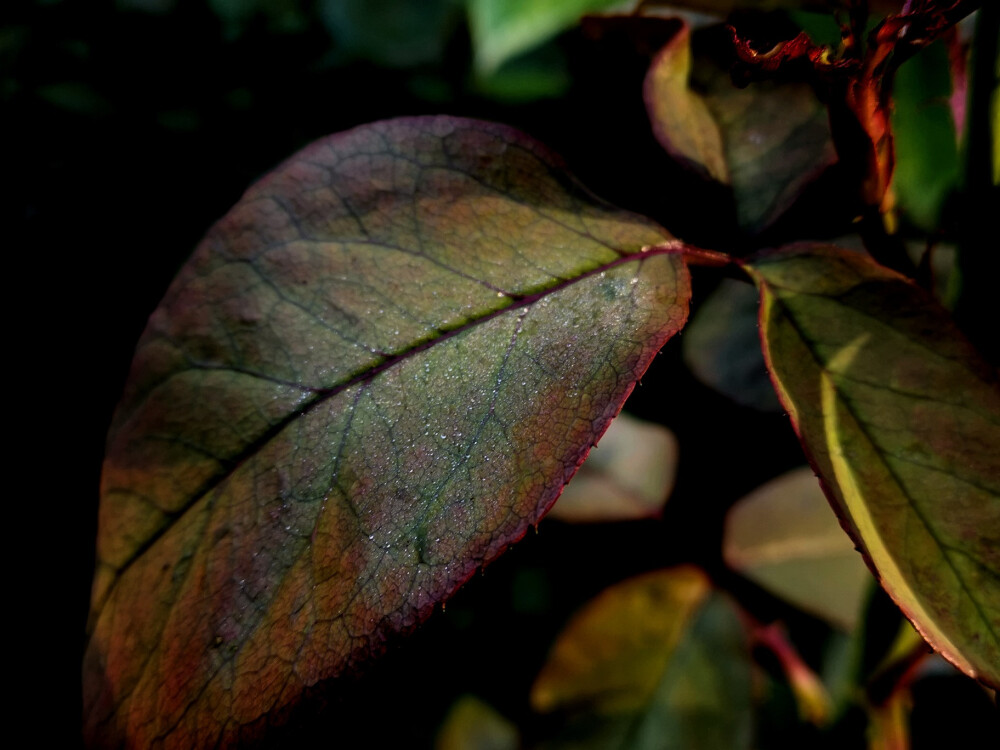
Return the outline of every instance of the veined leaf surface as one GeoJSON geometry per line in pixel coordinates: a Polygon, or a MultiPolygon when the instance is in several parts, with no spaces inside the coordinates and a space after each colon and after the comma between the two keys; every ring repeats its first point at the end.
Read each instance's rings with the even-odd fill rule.
{"type": "Polygon", "coordinates": [[[265,177],[210,231],[155,311],[139,344],[125,394],[113,420],[103,474],[97,569],[84,670],[87,736],[92,745],[190,747],[228,745],[298,698],[305,687],[350,669],[380,650],[387,636],[413,628],[479,567],[517,539],[544,514],[614,416],[659,347],[685,322],[690,283],[666,233],[651,222],[606,205],[583,190],[548,152],[526,136],[503,126],[451,118],[413,118],[376,123],[318,141],[265,177]]]}
{"type": "Polygon", "coordinates": [[[762,290],[761,325],[768,365],[782,399],[832,502],[888,591],[928,642],[966,673],[992,685],[1000,685],[1000,395],[995,374],[954,327],[947,313],[916,285],[865,256],[832,247],[802,246],[752,261],[747,268],[762,290]]]}

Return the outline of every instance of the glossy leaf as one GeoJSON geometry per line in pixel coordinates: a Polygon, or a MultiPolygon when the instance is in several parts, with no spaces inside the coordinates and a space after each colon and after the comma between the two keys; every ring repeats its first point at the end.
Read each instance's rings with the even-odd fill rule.
{"type": "Polygon", "coordinates": [[[631,520],[658,516],[675,482],[679,446],[675,437],[666,427],[643,421],[622,413],[613,422],[598,444],[591,452],[548,516],[570,522],[592,522],[631,520]]]}
{"type": "Polygon", "coordinates": [[[767,360],[781,398],[833,504],[880,577],[881,583],[929,643],[966,673],[994,686],[1000,684],[1000,451],[1000,395],[995,372],[985,365],[938,305],[916,285],[862,255],[830,247],[806,245],[761,258],[746,266],[761,288],[761,319],[767,360]]]}
{"type": "Polygon", "coordinates": [[[724,597],[713,593],[705,576],[691,567],[646,573],[605,590],[576,614],[557,640],[531,691],[531,704],[541,713],[560,712],[566,725],[549,746],[595,748],[748,748],[752,734],[751,703],[751,673],[746,635],[735,610],[724,597]]]}
{"type": "Polygon", "coordinates": [[[685,330],[682,342],[684,362],[699,381],[713,388],[739,404],[762,411],[778,411],[782,408],[776,397],[767,372],[761,350],[758,328],[758,295],[753,286],[733,279],[723,279],[718,286],[698,308],[685,330]]]}
{"type": "Polygon", "coordinates": [[[213,228],[171,286],[139,343],[126,392],[112,422],[103,474],[98,556],[85,675],[87,733],[94,744],[186,747],[223,745],[297,699],[305,687],[353,668],[381,649],[387,636],[412,629],[477,569],[519,538],[549,508],[615,414],[659,347],[684,323],[688,293],[687,271],[662,230],[640,217],[616,210],[585,192],[539,144],[507,127],[453,118],[413,118],[376,123],[316,142],[264,178],[213,228]]]}
{"type": "Polygon", "coordinates": [[[728,514],[724,539],[724,557],[729,565],[778,596],[847,630],[852,630],[856,624],[871,576],[826,501],[817,479],[810,468],[802,468],[787,473],[767,483],[736,503],[728,514]]]}
{"type": "Polygon", "coordinates": [[[718,182],[733,186],[739,224],[752,232],[769,225],[795,201],[801,190],[835,161],[826,110],[807,84],[760,82],[741,89],[733,85],[728,70],[703,59],[692,62],[690,31],[687,26],[660,52],[650,68],[643,87],[646,106],[656,138],[671,155],[718,182]]]}

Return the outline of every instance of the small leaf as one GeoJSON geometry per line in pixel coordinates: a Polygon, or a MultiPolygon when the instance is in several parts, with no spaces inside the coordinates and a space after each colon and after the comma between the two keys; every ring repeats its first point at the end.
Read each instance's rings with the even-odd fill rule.
{"type": "Polygon", "coordinates": [[[612,423],[598,445],[593,449],[548,516],[570,522],[635,520],[659,515],[675,480],[679,445],[674,436],[666,427],[641,421],[622,412],[612,423]]]}
{"type": "Polygon", "coordinates": [[[568,722],[550,747],[702,748],[749,748],[751,737],[751,672],[746,634],[733,606],[722,596],[713,593],[705,576],[694,568],[681,568],[645,574],[607,589],[575,615],[556,642],[531,691],[531,706],[543,713],[559,711],[568,722]]]}
{"type": "Polygon", "coordinates": [[[726,69],[701,58],[692,63],[690,29],[686,26],[662,50],[652,64],[643,86],[646,106],[656,138],[671,155],[717,181],[732,186],[737,204],[737,217],[741,226],[753,232],[763,229],[794,203],[801,190],[836,160],[825,108],[807,84],[760,82],[741,89],[734,86],[726,69]]]}
{"type": "Polygon", "coordinates": [[[690,27],[686,24],[660,52],[648,71],[644,84],[644,95],[654,133],[665,149],[674,157],[704,171],[707,176],[725,184],[730,184],[730,174],[721,130],[704,97],[688,88],[693,63],[690,40],[690,27]]]}
{"type": "Polygon", "coordinates": [[[962,671],[994,686],[1000,685],[1000,450],[1000,394],[995,375],[957,330],[946,312],[915,284],[862,255],[832,247],[805,245],[755,260],[746,267],[761,288],[761,319],[767,360],[781,398],[831,500],[886,589],[924,638],[962,671]]]}
{"type": "Polygon", "coordinates": [[[103,472],[97,567],[84,672],[87,733],[92,744],[194,747],[227,744],[294,702],[306,687],[351,670],[381,650],[390,635],[411,630],[481,566],[522,536],[546,512],[610,422],[660,346],[684,323],[689,289],[687,271],[662,228],[593,198],[538,143],[504,126],[444,117],[393,120],[366,126],[316,142],[259,182],[207,235],[155,311],[139,344],[126,391],[113,420],[103,472]]]}
{"type": "Polygon", "coordinates": [[[775,395],[761,352],[758,324],[758,295],[752,285],[732,279],[722,279],[719,285],[699,307],[685,330],[682,342],[682,351],[685,364],[700,381],[742,405],[762,411],[778,411],[782,408],[775,395]]]}
{"type": "Polygon", "coordinates": [[[517,728],[488,704],[472,695],[463,695],[454,703],[439,730],[435,742],[435,750],[516,750],[520,746],[517,728]]]}
{"type": "Polygon", "coordinates": [[[849,631],[855,627],[871,576],[829,507],[814,473],[807,467],[787,473],[767,483],[736,503],[727,516],[724,540],[724,556],[727,564],[778,596],[849,631]]]}
{"type": "Polygon", "coordinates": [[[575,25],[584,14],[613,5],[619,0],[468,0],[469,25],[475,52],[476,64],[481,74],[490,74],[499,69],[503,63],[538,46],[575,25]]]}

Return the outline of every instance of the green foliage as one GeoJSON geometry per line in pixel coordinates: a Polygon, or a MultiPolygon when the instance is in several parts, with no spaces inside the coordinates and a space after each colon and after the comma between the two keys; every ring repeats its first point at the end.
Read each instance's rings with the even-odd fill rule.
{"type": "MultiPolygon", "coordinates": [[[[764,16],[740,6],[727,28],[715,14],[745,3],[691,3],[702,12],[668,24],[645,16],[588,18],[588,39],[625,39],[643,71],[628,95],[648,119],[634,139],[664,149],[655,165],[626,164],[619,175],[655,170],[641,187],[651,219],[596,198],[547,147],[515,128],[457,115],[384,118],[313,142],[255,183],[205,237],[173,281],[143,332],[107,439],[83,680],[85,740],[93,747],[228,747],[274,739],[320,691],[339,684],[345,692],[436,622],[467,629],[476,618],[458,590],[539,522],[554,534],[590,534],[586,557],[565,564],[599,572],[558,609],[549,569],[522,567],[496,606],[549,624],[494,633],[533,656],[515,694],[482,691],[508,664],[490,652],[477,685],[449,685],[420,742],[445,747],[749,748],[758,746],[909,747],[911,691],[936,670],[973,689],[1000,687],[1000,387],[995,370],[935,298],[929,256],[909,265],[902,248],[954,235],[947,199],[959,187],[956,111],[980,111],[944,103],[965,51],[958,36],[926,46],[956,23],[967,3],[926,2],[908,18],[845,16],[841,43],[813,12],[764,16]],[[800,452],[755,473],[737,455],[767,456],[760,432],[739,433],[740,420],[788,420],[811,466],[752,489],[804,461],[800,452]],[[734,482],[720,498],[700,490],[727,475],[734,482]],[[688,424],[670,415],[689,400],[699,405],[688,424]],[[618,413],[635,389],[634,407],[651,425],[618,413]],[[696,313],[682,347],[670,339],[685,327],[692,298],[696,313]]],[[[499,101],[525,101],[566,91],[582,37],[555,37],[607,2],[469,0],[466,68],[457,78],[446,71],[462,29],[461,3],[228,3],[211,3],[222,37],[242,44],[262,28],[298,40],[319,18],[336,51],[324,63],[398,69],[407,89],[446,99],[459,89],[499,101]]],[[[45,84],[36,95],[53,106],[100,115],[113,107],[88,86],[45,84]]],[[[333,726],[352,719],[340,697],[330,706],[333,726]]],[[[584,157],[629,144],[591,139],[584,157]]],[[[133,12],[169,14],[168,5],[132,3],[133,12]]]]}

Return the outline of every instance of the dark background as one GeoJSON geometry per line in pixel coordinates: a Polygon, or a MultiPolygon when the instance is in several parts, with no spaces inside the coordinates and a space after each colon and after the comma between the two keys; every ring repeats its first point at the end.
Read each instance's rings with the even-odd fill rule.
{"type": "MultiPolygon", "coordinates": [[[[794,216],[766,237],[746,238],[735,230],[728,196],[693,179],[668,160],[651,136],[640,96],[647,60],[672,27],[656,27],[637,36],[625,30],[568,32],[542,52],[565,81],[537,100],[477,81],[471,69],[471,43],[459,8],[440,13],[430,43],[410,49],[405,32],[386,15],[386,28],[399,36],[374,43],[344,21],[323,16],[323,2],[273,2],[241,15],[197,0],[4,2],[0,15],[0,155],[3,174],[7,269],[9,401],[22,413],[9,494],[14,580],[6,613],[19,637],[9,645],[29,662],[21,698],[38,713],[33,733],[57,746],[76,747],[81,709],[79,675],[92,570],[98,487],[104,435],[124,382],[134,343],[170,280],[210,224],[225,213],[249,184],[306,143],[329,133],[388,116],[446,113],[502,121],[551,145],[594,192],[622,206],[645,213],[693,244],[736,253],[802,235],[803,220],[794,216]]],[[[826,627],[726,574],[719,561],[719,532],[726,507],[761,482],[804,461],[786,418],[737,407],[694,381],[680,365],[677,340],[667,345],[627,406],[635,414],[667,424],[681,440],[681,472],[663,521],[572,527],[549,521],[473,580],[414,636],[399,643],[361,679],[318,689],[270,742],[275,745],[426,746],[455,695],[472,691],[530,730],[527,692],[553,638],[570,612],[606,586],[634,573],[680,561],[697,562],[732,585],[761,619],[787,618],[806,659],[817,660],[826,627]]],[[[957,694],[956,706],[980,705],[964,723],[990,720],[975,685],[952,680],[920,706],[957,694]]],[[[834,205],[809,223],[809,235],[835,234],[849,219],[834,205]]],[[[772,747],[821,742],[808,728],[797,726],[772,739],[772,747]]],[[[920,746],[933,748],[938,726],[921,715],[920,746]]],[[[695,305],[719,279],[707,271],[695,279],[695,305]]],[[[371,17],[403,4],[383,1],[369,4],[371,17]]],[[[851,747],[843,738],[826,738],[829,747],[851,747]]]]}

